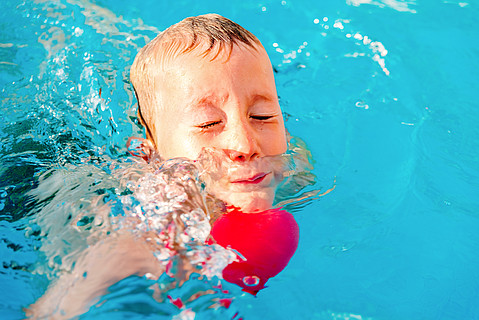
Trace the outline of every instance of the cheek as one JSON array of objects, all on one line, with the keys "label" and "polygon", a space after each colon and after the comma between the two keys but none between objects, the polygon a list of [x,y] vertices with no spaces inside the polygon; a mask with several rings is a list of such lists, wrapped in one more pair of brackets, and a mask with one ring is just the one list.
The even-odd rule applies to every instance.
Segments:
[{"label": "cheek", "polygon": [[190,135],[186,130],[182,130],[182,128],[177,126],[178,127],[164,127],[164,130],[159,131],[156,136],[157,149],[161,156],[165,159],[169,159],[179,157],[183,157],[188,158],[193,160],[196,159],[202,148],[199,142]]},{"label": "cheek", "polygon": [[285,132],[284,128],[279,127],[274,130],[263,131],[261,135],[261,147],[264,154],[269,156],[281,154],[286,152],[287,148],[287,144],[286,139]]},{"label": "cheek", "polygon": [[191,135],[186,135],[188,136],[183,137],[183,140],[178,142],[178,147],[180,148],[183,153],[182,157],[186,157],[193,160],[197,159],[202,149],[207,146],[201,141],[201,140],[196,137]]},{"label": "cheek", "polygon": [[200,145],[193,139],[189,136],[184,134],[179,134],[175,135],[172,135],[172,139],[171,139],[169,148],[168,156],[169,158],[178,157],[184,157],[192,160],[196,159],[201,150]]}]

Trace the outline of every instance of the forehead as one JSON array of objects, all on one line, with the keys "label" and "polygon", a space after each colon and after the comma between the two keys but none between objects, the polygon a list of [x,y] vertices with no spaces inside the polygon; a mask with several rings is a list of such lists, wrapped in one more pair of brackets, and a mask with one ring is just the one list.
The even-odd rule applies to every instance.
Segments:
[{"label": "forehead", "polygon": [[221,101],[226,99],[232,94],[243,95],[269,95],[276,96],[276,91],[271,63],[264,49],[260,45],[254,48],[244,45],[234,45],[231,52],[227,51],[222,52],[213,60],[208,56],[201,56],[200,51],[182,54],[172,59],[164,69],[163,86],[162,90],[165,98],[174,99],[169,104],[185,100],[194,100],[198,103],[213,101]]}]

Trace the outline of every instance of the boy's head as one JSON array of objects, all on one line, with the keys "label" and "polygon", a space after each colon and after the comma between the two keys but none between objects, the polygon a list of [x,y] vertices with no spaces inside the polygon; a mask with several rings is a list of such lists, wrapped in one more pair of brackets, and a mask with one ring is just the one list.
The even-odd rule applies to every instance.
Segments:
[{"label": "boy's head", "polygon": [[[153,144],[163,158],[182,157],[197,159],[203,148],[215,149],[224,155],[232,163],[245,165],[259,159],[284,153],[286,149],[285,129],[276,91],[272,67],[265,50],[258,39],[251,33],[232,21],[215,14],[188,18],[168,28],[143,48],[136,57],[131,69],[131,80],[136,93],[139,105],[139,117],[147,132],[147,137]],[[229,183],[234,190],[254,190],[273,183],[274,175],[269,168],[254,170],[241,170],[229,177]]]}]

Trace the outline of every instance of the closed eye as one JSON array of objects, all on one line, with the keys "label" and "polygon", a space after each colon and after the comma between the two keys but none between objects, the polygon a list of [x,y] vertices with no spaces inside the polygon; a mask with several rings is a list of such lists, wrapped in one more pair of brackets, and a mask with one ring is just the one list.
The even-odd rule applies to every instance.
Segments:
[{"label": "closed eye", "polygon": [[274,117],[273,115],[253,115],[249,117],[253,119],[255,120],[258,120],[263,121],[268,120]]},{"label": "closed eye", "polygon": [[212,127],[221,123],[221,121],[212,121],[214,122],[210,122],[203,124],[196,126],[201,129],[207,129]]}]

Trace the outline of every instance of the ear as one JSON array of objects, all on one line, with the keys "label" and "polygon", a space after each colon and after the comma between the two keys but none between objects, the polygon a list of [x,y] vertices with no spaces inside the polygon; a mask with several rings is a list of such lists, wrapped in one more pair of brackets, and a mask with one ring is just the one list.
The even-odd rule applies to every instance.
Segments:
[{"label": "ear", "polygon": [[155,150],[155,149],[153,145],[150,140],[141,138],[134,137],[130,137],[127,142],[126,146],[128,151],[132,156],[139,157],[148,162],[150,158],[153,154]]}]

